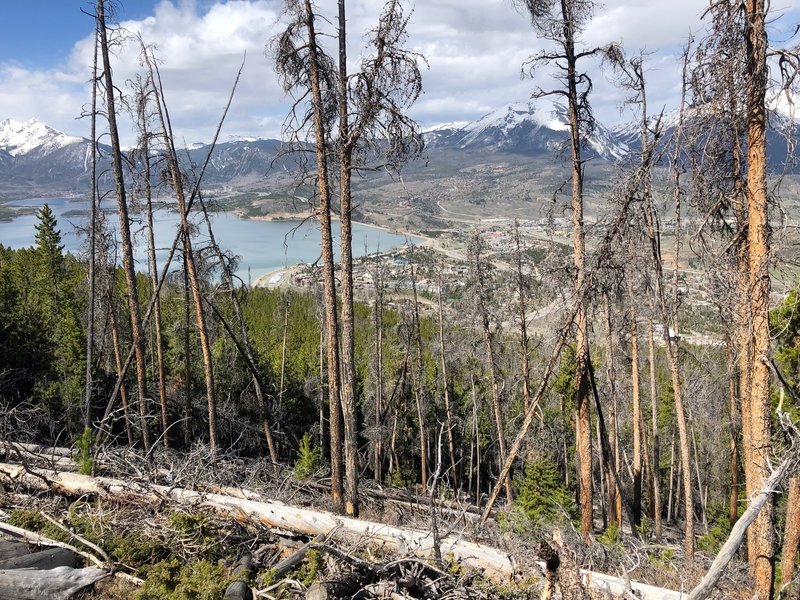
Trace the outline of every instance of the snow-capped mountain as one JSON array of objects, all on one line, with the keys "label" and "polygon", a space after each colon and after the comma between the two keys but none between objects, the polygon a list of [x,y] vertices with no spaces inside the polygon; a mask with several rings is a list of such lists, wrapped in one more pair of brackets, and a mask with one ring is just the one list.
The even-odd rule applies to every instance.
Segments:
[{"label": "snow-capped mountain", "polygon": [[[543,108],[533,101],[512,103],[489,113],[478,120],[456,129],[449,130],[444,127],[438,129],[435,136],[429,134],[428,140],[433,147],[446,146],[467,150],[489,149],[500,152],[531,154],[557,151],[568,139],[569,125],[564,109],[556,106],[551,109]],[[613,132],[598,122],[594,131],[587,141],[587,147],[596,155],[608,160],[616,160],[625,156],[628,150],[627,146],[617,140]]]},{"label": "snow-capped mountain", "polygon": [[88,157],[91,145],[88,139],[65,134],[35,119],[22,122],[7,119],[0,121],[0,177],[6,187],[38,188],[56,185],[66,191],[85,187],[89,171]]},{"label": "snow-capped mountain", "polygon": [[66,135],[35,119],[31,119],[25,122],[20,122],[9,119],[0,121],[0,146],[12,156],[17,157],[35,153],[42,155],[60,150],[69,147],[70,145],[88,143],[84,138]]}]

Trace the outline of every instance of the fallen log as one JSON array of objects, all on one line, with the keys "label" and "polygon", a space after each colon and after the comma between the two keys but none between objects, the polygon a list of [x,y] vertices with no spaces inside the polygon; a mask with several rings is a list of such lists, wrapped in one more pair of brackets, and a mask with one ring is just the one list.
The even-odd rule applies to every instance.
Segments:
[{"label": "fallen log", "polygon": [[[48,489],[44,481],[49,481],[53,490],[75,495],[88,494],[114,498],[135,497],[151,502],[167,499],[201,508],[207,508],[230,514],[235,518],[259,523],[267,527],[285,529],[313,537],[320,534],[331,535],[332,539],[375,545],[402,555],[425,557],[433,556],[433,537],[428,531],[394,527],[383,524],[344,517],[325,512],[289,506],[277,501],[255,501],[216,494],[102,477],[93,477],[67,472],[58,472],[41,469],[29,469],[16,465],[0,463],[0,474],[7,483],[20,483],[35,489]],[[465,567],[480,569],[489,577],[497,581],[506,581],[516,575],[515,562],[508,554],[492,547],[467,541],[456,535],[451,535],[441,540],[441,555],[450,555]]]},{"label": "fallen log", "polygon": [[30,569],[47,570],[59,567],[67,567],[76,568],[78,562],[76,554],[69,549],[57,547],[0,561],[0,570],[21,569]]},{"label": "fallen log", "polygon": [[22,542],[4,541],[0,541],[0,560],[4,561],[9,559],[28,554],[30,553],[30,546],[27,544]]},{"label": "fallen log", "polygon": [[0,598],[7,600],[66,600],[82,589],[91,585],[108,576],[106,571],[94,567],[79,569],[64,567],[58,567],[50,570],[22,569],[0,570]]}]

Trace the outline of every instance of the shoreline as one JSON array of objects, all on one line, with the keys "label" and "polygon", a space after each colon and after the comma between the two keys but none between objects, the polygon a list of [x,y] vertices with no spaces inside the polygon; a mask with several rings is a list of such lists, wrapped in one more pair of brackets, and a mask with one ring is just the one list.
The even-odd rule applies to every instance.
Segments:
[{"label": "shoreline", "polygon": [[[295,263],[261,274],[253,280],[252,287],[261,287],[272,289],[291,285],[291,278],[303,265],[303,263]],[[352,224],[371,229],[418,240],[420,245],[436,248],[436,239],[409,231],[397,228],[391,228],[361,221],[352,221]],[[293,221],[302,222],[310,220],[316,220],[316,215],[306,215],[295,213],[280,212],[263,215],[249,216],[239,211],[232,212],[242,219],[271,222],[276,221]],[[397,249],[398,247],[387,250],[379,250],[359,257],[354,260]],[[339,215],[331,215],[333,221],[340,221]]]}]

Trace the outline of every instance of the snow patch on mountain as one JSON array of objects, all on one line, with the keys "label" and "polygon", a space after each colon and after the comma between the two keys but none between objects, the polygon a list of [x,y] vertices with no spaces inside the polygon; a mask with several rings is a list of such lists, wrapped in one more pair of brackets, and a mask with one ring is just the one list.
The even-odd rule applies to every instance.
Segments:
[{"label": "snow patch on mountain", "polygon": [[534,101],[512,103],[491,112],[478,120],[471,123],[461,129],[467,133],[464,143],[469,143],[478,138],[487,131],[491,129],[496,130],[503,135],[508,135],[515,129],[526,124],[532,125],[536,128],[544,128],[556,131],[568,131],[568,124],[561,119],[556,111],[543,111],[539,109]]},{"label": "snow patch on mountain", "polygon": [[422,131],[423,134],[440,132],[443,131],[455,131],[463,129],[463,128],[470,123],[467,121],[453,121],[455,122],[450,122],[438,124],[424,129]]},{"label": "snow patch on mountain", "polygon": [[15,157],[22,156],[34,151],[42,151],[46,153],[66,147],[70,145],[83,142],[84,138],[66,135],[35,119],[31,119],[25,122],[20,122],[10,119],[0,120],[0,147],[7,151],[10,155]]}]

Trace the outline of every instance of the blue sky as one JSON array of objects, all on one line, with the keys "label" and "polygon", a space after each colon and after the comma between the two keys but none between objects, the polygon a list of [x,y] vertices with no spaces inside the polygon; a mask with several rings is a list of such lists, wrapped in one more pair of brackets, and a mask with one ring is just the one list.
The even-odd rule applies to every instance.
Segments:
[{"label": "blue sky", "polygon": [[[68,55],[77,40],[90,34],[93,29],[93,20],[80,10],[92,12],[96,3],[85,0],[14,0],[3,4],[3,17],[0,21],[0,62],[13,61],[26,67],[45,68],[55,66]],[[123,3],[118,3],[118,16],[124,19],[141,19],[153,14],[154,0],[129,0]]]},{"label": "blue sky", "polygon": [[[283,1],[277,0],[118,0],[117,18],[127,30],[141,35],[146,43],[156,45],[163,64],[162,73],[177,134],[188,142],[209,140],[229,94],[232,81],[246,52],[247,58],[240,85],[222,137],[278,137],[289,103],[277,81],[264,45],[280,30]],[[426,127],[450,121],[470,121],[514,101],[527,100],[539,81],[521,80],[520,65],[544,45],[534,34],[527,19],[516,11],[512,0],[408,0],[413,9],[408,46],[424,54],[430,67],[423,71],[424,93],[411,114]],[[77,119],[89,96],[93,24],[80,8],[91,11],[95,3],[87,0],[15,0],[4,2],[0,31],[0,119],[26,120],[34,117],[72,135],[86,135],[87,123]],[[584,35],[592,46],[620,40],[630,53],[645,49],[651,53],[647,63],[651,107],[675,108],[679,93],[679,49],[690,32],[700,32],[704,0],[605,0]],[[354,68],[366,34],[374,26],[383,0],[349,0],[350,55]],[[600,120],[612,125],[631,117],[619,111],[625,94],[596,73],[593,103]],[[121,87],[139,71],[137,45],[129,44],[114,56],[115,83]],[[773,0],[773,9],[786,13],[784,21],[793,24],[800,20],[800,0]],[[319,7],[331,23],[335,21],[335,0],[316,0]],[[129,144],[133,136],[123,131]]]}]

